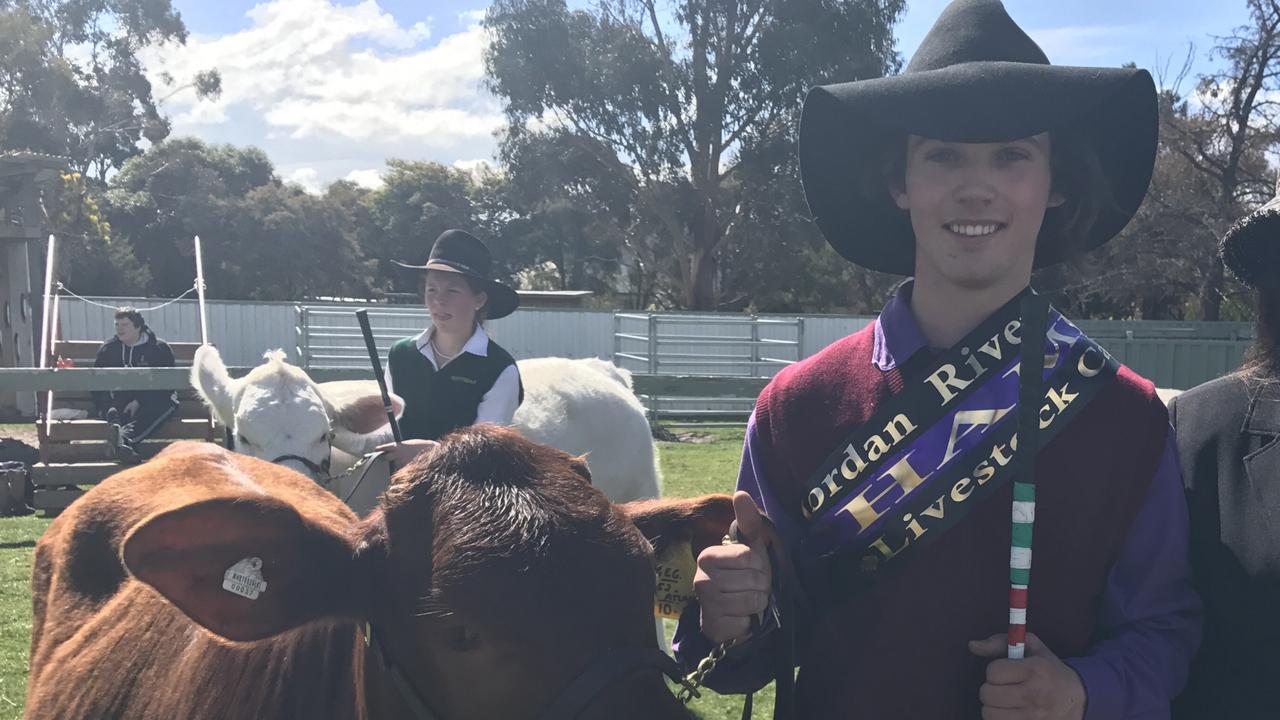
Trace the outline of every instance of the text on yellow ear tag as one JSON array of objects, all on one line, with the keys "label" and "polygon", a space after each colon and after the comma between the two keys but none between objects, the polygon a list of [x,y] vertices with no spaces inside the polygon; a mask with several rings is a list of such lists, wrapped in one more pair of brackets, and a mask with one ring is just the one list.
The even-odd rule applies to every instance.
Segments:
[{"label": "text on yellow ear tag", "polygon": [[655,596],[655,615],[661,618],[678,619],[685,607],[693,597],[693,582],[696,566],[690,543],[685,541],[668,547],[656,560],[657,578]]}]

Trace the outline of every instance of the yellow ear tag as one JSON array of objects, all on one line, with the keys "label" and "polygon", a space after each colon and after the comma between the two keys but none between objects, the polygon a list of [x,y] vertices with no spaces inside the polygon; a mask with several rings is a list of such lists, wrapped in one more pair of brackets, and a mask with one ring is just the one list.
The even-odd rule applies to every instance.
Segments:
[{"label": "yellow ear tag", "polygon": [[656,560],[657,578],[655,597],[655,613],[656,617],[678,620],[685,607],[693,597],[693,581],[696,568],[696,562],[689,542],[682,542],[669,547]]}]

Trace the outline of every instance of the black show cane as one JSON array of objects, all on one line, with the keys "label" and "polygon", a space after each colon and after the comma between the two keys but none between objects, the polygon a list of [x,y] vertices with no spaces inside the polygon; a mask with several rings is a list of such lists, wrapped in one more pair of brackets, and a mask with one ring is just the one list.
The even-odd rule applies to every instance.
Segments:
[{"label": "black show cane", "polygon": [[362,309],[355,312],[357,317],[377,383],[392,432],[394,440],[397,445],[402,444],[403,438],[394,411],[389,392],[387,388],[382,366],[367,314],[367,310]]}]

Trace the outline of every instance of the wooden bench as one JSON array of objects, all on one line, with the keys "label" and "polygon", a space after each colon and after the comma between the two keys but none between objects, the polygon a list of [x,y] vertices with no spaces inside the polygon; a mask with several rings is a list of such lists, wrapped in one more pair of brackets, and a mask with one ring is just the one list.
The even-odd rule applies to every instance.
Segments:
[{"label": "wooden bench", "polygon": [[[108,441],[108,423],[97,419],[54,420],[46,416],[50,408],[49,396],[52,396],[52,409],[80,410],[91,414],[94,408],[91,392],[56,392],[40,397],[40,416],[37,422],[40,462],[32,467],[32,479],[35,486],[34,503],[36,508],[54,515],[84,492],[72,486],[94,485],[123,468],[113,457]],[[214,427],[210,413],[193,389],[178,390],[179,407],[174,416],[159,428],[138,448],[144,457],[149,457],[173,441],[181,439],[214,440]],[[92,367],[100,341],[58,340],[54,345],[50,365],[60,358],[73,362],[76,367]],[[190,366],[199,343],[170,342],[177,366]]]}]

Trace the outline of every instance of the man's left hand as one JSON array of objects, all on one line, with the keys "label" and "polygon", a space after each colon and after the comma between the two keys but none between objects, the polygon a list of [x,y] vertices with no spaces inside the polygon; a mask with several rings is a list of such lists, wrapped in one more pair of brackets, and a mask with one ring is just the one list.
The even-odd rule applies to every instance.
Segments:
[{"label": "man's left hand", "polygon": [[1082,720],[1086,705],[1086,691],[1077,673],[1054,654],[1036,635],[1028,633],[1026,641],[1026,658],[1021,660],[1007,660],[1007,638],[1005,634],[994,635],[984,640],[969,642],[969,650],[980,657],[997,658],[987,666],[986,681],[979,691],[983,720]]}]

